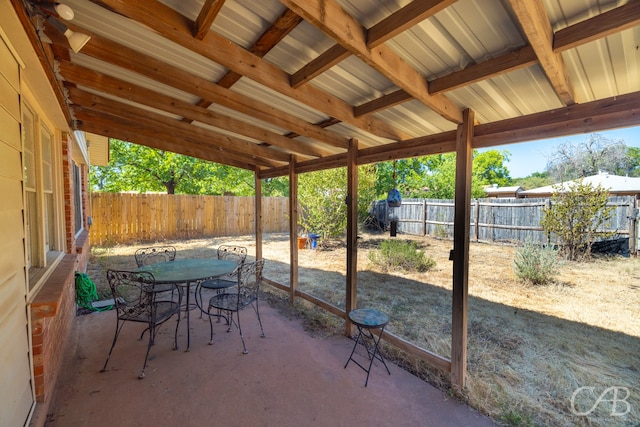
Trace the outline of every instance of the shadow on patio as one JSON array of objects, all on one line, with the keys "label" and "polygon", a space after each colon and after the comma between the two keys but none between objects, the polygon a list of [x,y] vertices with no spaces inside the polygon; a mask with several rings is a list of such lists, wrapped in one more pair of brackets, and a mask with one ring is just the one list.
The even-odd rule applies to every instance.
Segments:
[{"label": "shadow on patio", "polygon": [[214,346],[208,346],[209,327],[206,319],[200,319],[197,311],[191,312],[191,351],[186,353],[186,321],[180,324],[179,351],[172,351],[173,320],[162,326],[150,355],[145,380],[137,379],[143,360],[147,340],[138,341],[141,325],[126,324],[112,355],[107,372],[100,372],[113,336],[115,324],[114,312],[93,313],[75,318],[53,400],[48,411],[46,426],[164,426],[187,425],[270,426],[320,426],[363,425],[391,426],[491,426],[493,422],[465,405],[450,399],[440,391],[391,363],[389,376],[379,363],[373,367],[368,387],[364,387],[365,373],[353,364],[343,369],[354,342],[343,336],[312,336],[303,329],[301,320],[288,318],[267,303],[262,303],[261,312],[267,338],[261,339],[256,317],[249,308],[242,317],[249,354],[244,356],[238,331],[226,332],[226,326],[214,323]]}]

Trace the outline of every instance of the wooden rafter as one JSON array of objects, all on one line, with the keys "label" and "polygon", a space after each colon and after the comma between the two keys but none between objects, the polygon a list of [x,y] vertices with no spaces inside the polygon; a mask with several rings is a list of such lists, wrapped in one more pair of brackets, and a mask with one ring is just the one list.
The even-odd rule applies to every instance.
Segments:
[{"label": "wooden rafter", "polygon": [[83,48],[83,53],[105,62],[110,63],[142,75],[156,81],[202,98],[211,100],[215,103],[282,128],[287,129],[331,146],[346,149],[348,142],[347,138],[313,125],[290,114],[285,113],[264,102],[259,101],[222,87],[205,79],[122,45],[92,34],[91,42]]},{"label": "wooden rafter", "polygon": [[249,160],[253,156],[268,159],[273,159],[274,153],[272,148],[260,146],[237,138],[200,127],[187,124],[177,119],[142,109],[72,87],[67,87],[72,103],[80,105],[84,108],[129,120],[134,119],[141,126],[145,124],[157,130],[159,139],[165,134],[179,135],[186,140],[201,141],[206,141],[207,146],[235,153],[240,156],[244,156]]},{"label": "wooden rafter", "polygon": [[224,4],[225,0],[205,0],[200,12],[194,24],[194,37],[199,40],[201,40],[205,37],[219,12]]},{"label": "wooden rafter", "polygon": [[554,52],[561,52],[607,36],[631,28],[640,24],[640,2],[636,1],[631,2],[586,20],[563,29],[556,32],[554,37],[553,48]]},{"label": "wooden rafter", "polygon": [[[445,8],[457,0],[415,0],[404,7],[400,9],[370,28],[367,32],[366,42],[369,48],[376,47],[381,44]],[[293,87],[297,87],[311,80],[329,69],[351,55],[351,52],[337,43],[291,76],[291,83]],[[361,112],[355,116],[365,114]]]},{"label": "wooden rafter", "polygon": [[571,105],[576,102],[573,88],[565,65],[561,55],[553,51],[553,33],[550,22],[541,0],[509,0],[520,24],[543,69],[560,100],[565,105]]},{"label": "wooden rafter", "polygon": [[254,160],[248,162],[246,156],[240,156],[213,148],[201,143],[196,143],[168,133],[159,135],[157,129],[142,126],[131,120],[85,109],[77,106],[74,112],[78,121],[77,128],[80,130],[110,137],[162,150],[169,151],[210,161],[226,164],[245,169],[251,169],[252,165],[256,165]]},{"label": "wooden rafter", "polygon": [[[557,53],[586,44],[591,41],[613,34],[640,24],[640,2],[631,2],[600,15],[588,19],[560,30],[554,34],[553,51]],[[431,94],[442,93],[462,87],[538,63],[538,58],[530,45],[526,45],[513,51],[479,63],[472,64],[465,68],[433,80],[429,82],[429,90]],[[398,90],[394,92],[355,107],[356,116],[367,114],[383,110],[414,98],[402,90]]]},{"label": "wooden rafter", "polygon": [[[451,101],[442,95],[433,96],[429,94],[426,80],[417,71],[412,68],[392,50],[383,44],[374,48],[367,47],[366,32],[363,26],[343,9],[334,0],[280,0],[281,2],[335,40],[341,45],[418,100],[445,118],[455,123],[462,123],[462,111]],[[358,116],[361,118],[369,116]]]},{"label": "wooden rafter", "polygon": [[312,86],[308,85],[295,89],[290,87],[289,76],[286,72],[215,33],[209,32],[201,42],[191,37],[189,19],[170,8],[157,1],[147,2],[143,5],[123,0],[101,0],[100,2],[111,9],[152,29],[167,39],[172,41],[267,87],[333,117],[379,137],[397,140],[409,139],[409,135],[381,120],[370,117],[355,118],[352,106],[338,98]]},{"label": "wooden rafter", "polygon": [[[262,57],[268,53],[275,46],[291,31],[302,21],[302,18],[287,9],[274,23],[270,28],[261,35],[258,39],[248,50],[257,56]],[[228,71],[218,82],[218,85],[227,88],[231,87],[243,76],[233,71]],[[213,103],[205,99],[199,101],[198,105],[206,108]]]},{"label": "wooden rafter", "polygon": [[370,48],[376,47],[441,11],[456,2],[458,0],[415,0],[400,9],[370,28],[367,32],[367,46]]},{"label": "wooden rafter", "polygon": [[276,146],[292,153],[310,156],[320,157],[331,153],[307,142],[295,141],[282,135],[274,133],[252,124],[202,108],[180,100],[104,74],[66,61],[59,61],[60,73],[67,79],[83,86],[90,87],[101,92],[108,93],[150,107],[207,124],[218,128],[230,130],[237,134],[268,143],[270,145]]}]

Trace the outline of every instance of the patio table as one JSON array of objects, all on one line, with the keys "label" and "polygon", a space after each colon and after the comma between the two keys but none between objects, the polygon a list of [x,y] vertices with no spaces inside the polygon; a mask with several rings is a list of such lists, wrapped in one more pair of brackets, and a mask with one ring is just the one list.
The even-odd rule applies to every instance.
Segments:
[{"label": "patio table", "polygon": [[234,261],[215,259],[178,259],[176,260],[152,264],[141,267],[135,270],[138,272],[144,271],[149,272],[153,275],[157,284],[177,284],[186,293],[186,302],[184,306],[187,320],[187,347],[186,351],[190,351],[190,332],[189,313],[192,308],[189,299],[191,284],[201,281],[225,275],[234,271],[237,265]]}]

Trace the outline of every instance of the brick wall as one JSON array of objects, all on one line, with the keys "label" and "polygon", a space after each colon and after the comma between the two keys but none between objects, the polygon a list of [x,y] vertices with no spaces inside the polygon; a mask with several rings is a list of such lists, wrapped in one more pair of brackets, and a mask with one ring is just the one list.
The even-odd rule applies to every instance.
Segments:
[{"label": "brick wall", "polygon": [[41,403],[49,399],[55,383],[72,321],[76,311],[75,298],[74,274],[78,260],[78,256],[74,254],[66,254],[38,293],[31,305],[32,335],[34,374],[36,400]]},{"label": "brick wall", "polygon": [[75,271],[86,271],[89,253],[89,240],[87,231],[83,231],[75,241],[76,254],[66,254],[38,293],[31,305],[32,337],[32,347],[34,366],[34,384],[36,399],[38,403],[48,402],[55,385],[73,319],[76,312]]}]

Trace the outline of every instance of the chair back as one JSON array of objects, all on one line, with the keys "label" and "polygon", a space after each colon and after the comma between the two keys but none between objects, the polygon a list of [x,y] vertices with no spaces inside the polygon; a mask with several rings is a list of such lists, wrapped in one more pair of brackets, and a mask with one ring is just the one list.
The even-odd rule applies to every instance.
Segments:
[{"label": "chair back", "polygon": [[173,261],[176,257],[176,248],[172,246],[157,246],[153,247],[143,248],[137,250],[134,255],[137,266],[140,267],[151,264],[162,262]]},{"label": "chair back", "polygon": [[107,278],[112,294],[117,312],[118,318],[151,318],[153,314],[154,293],[152,292],[155,286],[155,280],[153,275],[148,272],[136,272],[116,270],[110,270],[107,270]]},{"label": "chair back", "polygon": [[238,264],[241,264],[245,262],[247,255],[247,248],[245,247],[225,245],[220,245],[217,250],[217,258],[227,260],[234,261]]},{"label": "chair back", "polygon": [[262,279],[262,274],[264,263],[264,259],[260,259],[253,262],[241,264],[237,269],[238,285],[238,294],[240,299],[244,299],[245,301],[254,300],[258,297],[259,286]]}]

